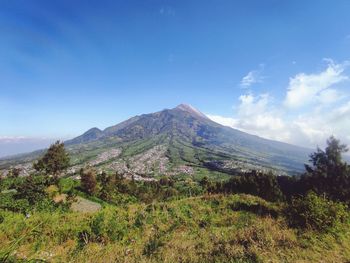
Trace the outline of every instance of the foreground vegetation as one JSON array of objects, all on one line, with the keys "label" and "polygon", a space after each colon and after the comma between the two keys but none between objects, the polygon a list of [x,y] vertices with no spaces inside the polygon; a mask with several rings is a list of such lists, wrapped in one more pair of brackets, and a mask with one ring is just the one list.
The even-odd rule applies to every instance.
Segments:
[{"label": "foreground vegetation", "polygon": [[[350,199],[350,168],[341,158],[341,153],[348,149],[335,139],[331,137],[325,151],[318,149],[311,157],[311,165],[306,167],[306,172],[299,177],[276,176],[255,171],[234,176],[228,180],[214,180],[205,176],[195,179],[184,176],[176,179],[164,177],[158,181],[142,182],[128,180],[117,174],[97,173],[92,166],[80,170],[80,179],[62,176],[69,161],[62,144],[56,143],[36,164],[37,172],[27,177],[18,177],[15,172],[0,181],[0,261],[9,262],[198,262],[350,262],[350,219],[348,207]],[[89,204],[96,204],[89,208]]]},{"label": "foreground vegetation", "polygon": [[39,211],[34,213],[28,218],[24,215],[8,211],[1,211],[0,237],[2,246],[2,255],[10,262],[16,259],[38,259],[57,262],[268,262],[344,262],[350,259],[350,229],[348,221],[334,226],[324,233],[309,229],[303,230],[289,227],[286,218],[283,214],[283,207],[249,195],[207,195],[179,200],[147,204],[133,204],[119,207],[107,205],[97,213],[80,214],[72,212],[55,211],[51,212]]}]

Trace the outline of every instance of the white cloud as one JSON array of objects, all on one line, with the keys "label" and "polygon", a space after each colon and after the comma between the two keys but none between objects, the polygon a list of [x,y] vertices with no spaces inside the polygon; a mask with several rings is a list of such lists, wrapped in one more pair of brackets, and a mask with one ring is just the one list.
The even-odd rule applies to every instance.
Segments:
[{"label": "white cloud", "polygon": [[331,99],[335,99],[338,95],[334,89],[330,90],[331,87],[336,84],[344,81],[349,78],[343,74],[348,62],[341,64],[336,64],[331,60],[327,60],[328,64],[327,68],[320,73],[316,74],[310,74],[300,73],[290,79],[288,89],[284,103],[287,107],[292,108],[299,108],[308,105],[313,104],[316,102],[326,103],[330,102],[327,95],[331,95]]},{"label": "white cloud", "polygon": [[[330,111],[324,110],[307,113],[300,115],[295,119],[293,123],[300,132],[302,136],[304,136],[310,144],[315,145],[324,145],[325,141],[330,135],[334,135],[346,143],[350,145],[350,139],[348,135],[350,134],[350,101],[349,101],[336,107]],[[300,140],[300,138],[294,138],[294,143],[298,143]]]},{"label": "white cloud", "polygon": [[[332,60],[327,60],[328,64],[326,69],[320,73],[316,74],[310,74],[300,73],[290,79],[289,85],[287,89],[284,101],[279,102],[274,100],[269,94],[254,95],[250,93],[241,95],[238,99],[239,101],[235,115],[231,117],[226,117],[215,115],[208,115],[209,118],[224,125],[266,138],[282,141],[302,146],[314,148],[318,145],[324,147],[327,137],[334,135],[345,143],[350,145],[350,90],[344,91],[334,85],[344,81],[349,77],[344,73],[348,63],[336,64]],[[302,107],[307,105],[310,107]]]},{"label": "white cloud", "polygon": [[[350,145],[350,100],[346,103],[341,105],[330,112],[324,111],[319,112],[317,111],[298,115],[292,118],[285,113],[280,115],[274,111],[270,111],[265,108],[261,112],[249,110],[249,112],[243,111],[242,104],[239,107],[239,113],[236,118],[224,117],[216,115],[206,115],[212,120],[223,125],[238,129],[251,134],[270,139],[282,141],[293,144],[313,148],[318,145],[323,147],[328,137],[333,135],[340,139],[345,143]],[[257,105],[259,100],[255,96],[255,102],[249,105]],[[288,117],[289,121],[285,121]]]},{"label": "white cloud", "polygon": [[317,98],[319,102],[323,105],[331,104],[343,98],[343,96],[338,90],[334,89],[327,89],[320,92]]},{"label": "white cloud", "polygon": [[233,118],[225,117],[214,115],[208,115],[209,118],[221,124],[263,137],[271,139],[282,140],[287,140],[289,136],[289,133],[287,129],[285,129],[286,125],[277,110],[270,106],[272,99],[268,94],[263,94],[258,96],[254,96],[251,94],[246,94],[239,97],[240,105],[239,103],[237,118]]},{"label": "white cloud", "polygon": [[210,118],[212,120],[225,126],[232,127],[236,127],[239,121],[240,120],[229,117],[225,117],[218,115],[214,115],[206,114],[208,118]]},{"label": "white cloud", "polygon": [[247,73],[247,75],[243,77],[241,81],[240,80],[240,84],[243,88],[247,88],[256,83],[260,83],[263,82],[264,77],[261,75],[263,71],[264,67],[264,65],[262,64],[260,64],[260,68],[257,70],[253,70]]}]

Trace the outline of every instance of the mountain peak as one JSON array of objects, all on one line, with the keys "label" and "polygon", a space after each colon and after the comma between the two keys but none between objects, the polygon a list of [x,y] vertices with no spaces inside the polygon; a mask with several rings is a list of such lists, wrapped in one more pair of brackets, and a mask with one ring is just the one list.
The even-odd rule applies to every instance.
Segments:
[{"label": "mountain peak", "polygon": [[175,107],[179,109],[188,108],[193,108],[191,105],[183,103],[182,103],[176,106],[178,107]]},{"label": "mountain peak", "polygon": [[103,134],[103,133],[99,128],[95,127],[90,129],[81,135],[77,137],[67,141],[64,143],[67,145],[79,143],[84,143],[96,140],[102,136]]},{"label": "mountain peak", "polygon": [[188,104],[179,104],[175,109],[181,110],[189,113],[195,116],[207,119],[209,118],[204,114],[192,106]]},{"label": "mountain peak", "polygon": [[85,133],[90,132],[101,132],[101,130],[99,128],[95,127],[94,127],[90,129]]},{"label": "mountain peak", "polygon": [[[88,164],[111,171],[115,171],[122,174],[133,174],[142,176],[157,175],[171,175],[193,173],[189,170],[181,168],[181,164],[187,167],[199,167],[220,172],[235,173],[240,169],[245,170],[253,169],[258,170],[271,170],[286,172],[291,174],[304,169],[303,162],[307,160],[308,150],[279,142],[268,140],[220,125],[212,121],[199,111],[190,105],[181,104],[174,108],[133,117],[116,125],[107,128],[102,131],[96,127],[89,130],[77,137],[64,142],[75,161],[73,172]],[[0,159],[0,169],[11,167],[15,161],[19,160],[23,163],[30,163],[43,152],[39,152],[32,155],[28,155],[5,162]]]}]

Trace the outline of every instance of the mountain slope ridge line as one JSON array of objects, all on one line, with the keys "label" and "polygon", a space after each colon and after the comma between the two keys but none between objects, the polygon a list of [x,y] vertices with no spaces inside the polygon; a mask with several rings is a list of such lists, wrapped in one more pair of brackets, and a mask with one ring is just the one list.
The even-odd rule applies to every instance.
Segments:
[{"label": "mountain slope ridge line", "polygon": [[[137,154],[148,154],[150,150],[159,145],[164,145],[166,154],[170,161],[166,168],[160,167],[155,159],[149,162],[150,167],[146,167],[143,176],[151,176],[161,176],[160,171],[167,171],[171,175],[174,168],[183,165],[198,165],[206,169],[216,169],[230,173],[240,170],[270,170],[282,174],[294,174],[303,170],[304,165],[311,150],[285,143],[262,138],[258,136],[249,134],[239,130],[224,126],[213,121],[191,105],[181,104],[174,108],[132,117],[120,123],[102,130],[96,127],[90,129],[81,135],[65,142],[67,148],[73,158],[72,166],[83,166],[91,162],[104,152],[110,166],[99,164],[98,168],[102,169],[119,166],[116,163],[125,163],[121,166],[140,166],[135,164],[128,164],[136,161],[131,158]],[[41,152],[38,152],[15,158],[19,164],[35,160]],[[121,151],[120,156],[108,156],[109,150],[115,148]],[[6,168],[6,163],[15,163],[10,159],[0,161],[0,168]],[[157,157],[161,159],[162,155]]]}]

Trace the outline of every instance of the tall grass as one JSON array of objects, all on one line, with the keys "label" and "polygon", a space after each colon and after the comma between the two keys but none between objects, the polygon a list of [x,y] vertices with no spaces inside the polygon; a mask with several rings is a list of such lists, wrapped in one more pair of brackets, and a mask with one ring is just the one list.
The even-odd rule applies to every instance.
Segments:
[{"label": "tall grass", "polygon": [[72,212],[57,211],[53,212],[35,212],[29,217],[13,212],[1,211],[0,215],[3,219],[0,225],[0,252],[3,260],[45,260],[51,262],[345,262],[350,260],[350,231],[349,224],[345,223],[341,231],[336,235],[332,233],[320,233],[309,230],[301,232],[297,229],[289,227],[281,211],[283,207],[249,195],[208,195],[165,202],[155,202],[147,205],[139,203],[121,207],[108,205],[98,212],[81,214]]}]

